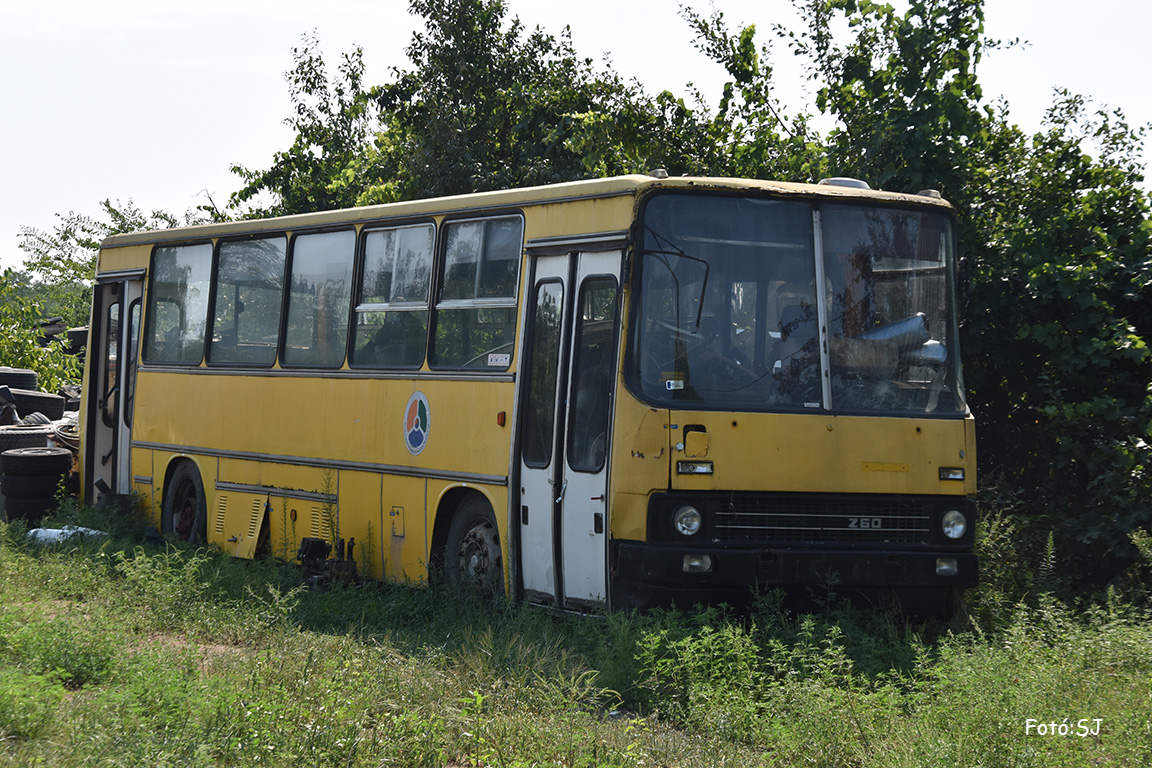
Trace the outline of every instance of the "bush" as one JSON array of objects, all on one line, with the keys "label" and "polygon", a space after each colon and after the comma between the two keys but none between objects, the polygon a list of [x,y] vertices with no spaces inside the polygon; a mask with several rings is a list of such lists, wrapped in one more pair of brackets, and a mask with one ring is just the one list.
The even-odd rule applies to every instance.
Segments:
[{"label": "bush", "polygon": [[0,365],[33,370],[38,374],[41,390],[55,391],[65,384],[79,383],[82,370],[80,360],[66,352],[64,342],[52,341],[43,347],[38,344],[40,321],[42,317],[40,305],[21,295],[21,275],[8,268],[0,277]]}]

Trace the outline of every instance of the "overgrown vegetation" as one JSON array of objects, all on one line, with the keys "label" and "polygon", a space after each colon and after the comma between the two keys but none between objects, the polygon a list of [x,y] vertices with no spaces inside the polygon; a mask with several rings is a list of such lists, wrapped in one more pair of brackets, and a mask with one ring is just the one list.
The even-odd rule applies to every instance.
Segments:
[{"label": "overgrown vegetation", "polygon": [[1073,607],[1045,588],[1036,563],[1013,563],[1011,537],[995,527],[980,545],[991,568],[966,613],[947,623],[907,623],[896,615],[830,604],[817,616],[783,611],[778,593],[763,594],[749,616],[733,616],[720,609],[575,618],[507,604],[461,604],[437,589],[344,582],[319,591],[303,587],[297,570],[278,561],[243,561],[146,537],[130,519],[70,505],[54,519],[109,531],[109,537],[44,546],[29,544],[20,525],[0,525],[0,764],[74,765],[623,766],[781,765],[868,766],[932,765],[1144,766],[1152,756],[1148,702],[1152,692],[1152,633],[1143,588]]},{"label": "overgrown vegetation", "polygon": [[39,344],[40,322],[44,315],[40,303],[30,297],[31,291],[23,275],[8,268],[0,275],[0,365],[36,371],[41,389],[52,392],[65,384],[80,382],[81,364],[79,360],[66,352],[66,343],[62,340],[54,340],[44,345]]}]

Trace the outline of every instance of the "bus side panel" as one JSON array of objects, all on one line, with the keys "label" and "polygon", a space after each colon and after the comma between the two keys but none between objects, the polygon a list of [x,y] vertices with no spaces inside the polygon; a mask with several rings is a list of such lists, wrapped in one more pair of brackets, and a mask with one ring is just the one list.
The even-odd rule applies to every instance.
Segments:
[{"label": "bus side panel", "polygon": [[427,545],[429,534],[426,519],[427,479],[420,477],[411,477],[396,475],[384,475],[378,522],[373,524],[374,533],[378,523],[380,528],[374,539],[379,546],[384,578],[400,583],[421,583],[426,580],[427,564]]},{"label": "bus side panel", "polygon": [[153,450],[131,447],[131,464],[133,471],[133,477],[132,488],[139,498],[144,510],[149,513],[152,508],[153,504],[159,504],[154,499],[158,482],[153,471]]},{"label": "bus side panel", "polygon": [[[508,472],[511,431],[498,423],[498,413],[511,414],[514,384],[506,381],[386,380],[375,378],[305,378],[293,376],[248,376],[220,373],[174,374],[143,369],[139,374],[136,400],[137,440],[154,444],[187,446],[190,453],[198,448],[326,462],[353,462],[405,468],[505,478]],[[408,449],[405,413],[414,393],[424,393],[428,402],[427,433],[418,453]],[[310,475],[291,481],[294,470],[282,480],[256,479],[245,482],[315,490],[321,484]],[[263,463],[260,478],[283,477],[275,462]]]},{"label": "bus side panel", "polygon": [[343,470],[339,472],[338,483],[339,536],[345,539],[350,547],[353,540],[355,544],[349,559],[355,560],[359,573],[366,577],[381,578],[385,576],[385,560],[388,552],[381,550],[381,528],[387,525],[387,516],[382,516],[381,494],[382,484],[385,479],[378,473]]}]

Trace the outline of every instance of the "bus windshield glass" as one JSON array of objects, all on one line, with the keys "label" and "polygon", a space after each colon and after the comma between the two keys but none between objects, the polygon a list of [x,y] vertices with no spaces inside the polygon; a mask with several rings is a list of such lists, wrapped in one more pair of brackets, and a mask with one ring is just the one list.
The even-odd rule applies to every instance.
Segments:
[{"label": "bus windshield glass", "polygon": [[652,403],[674,407],[738,410],[828,410],[847,413],[961,414],[965,411],[960,380],[953,284],[954,260],[952,219],[930,209],[697,194],[654,195],[644,207],[630,373],[632,387]]}]

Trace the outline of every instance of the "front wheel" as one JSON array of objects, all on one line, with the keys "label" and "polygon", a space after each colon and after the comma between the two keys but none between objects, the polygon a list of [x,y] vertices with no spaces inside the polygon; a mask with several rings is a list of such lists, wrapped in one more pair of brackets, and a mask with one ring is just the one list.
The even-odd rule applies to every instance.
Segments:
[{"label": "front wheel", "polygon": [[462,591],[489,597],[499,597],[504,595],[503,561],[498,530],[490,505],[480,496],[469,496],[457,509],[448,531],[444,562],[444,570],[446,581]]},{"label": "front wheel", "polygon": [[176,468],[165,492],[162,516],[162,533],[173,534],[180,540],[195,544],[200,544],[206,542],[206,499],[202,482],[196,465],[189,461],[184,461]]}]

